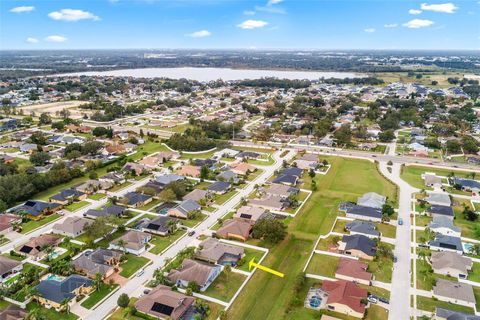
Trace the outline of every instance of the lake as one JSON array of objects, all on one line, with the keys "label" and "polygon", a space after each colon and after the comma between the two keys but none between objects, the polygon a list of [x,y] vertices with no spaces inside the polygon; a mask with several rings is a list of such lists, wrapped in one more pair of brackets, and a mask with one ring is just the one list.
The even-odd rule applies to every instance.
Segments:
[{"label": "lake", "polygon": [[147,78],[164,78],[179,79],[184,78],[203,82],[221,79],[225,81],[231,81],[249,79],[257,79],[265,77],[273,77],[283,79],[301,79],[316,80],[320,78],[352,78],[365,76],[365,75],[347,72],[331,72],[309,71],[266,70],[256,69],[242,69],[220,68],[206,68],[182,67],[180,68],[155,68],[129,69],[105,71],[96,71],[61,74],[61,76],[77,76],[81,75],[90,76],[109,76],[124,77]]}]

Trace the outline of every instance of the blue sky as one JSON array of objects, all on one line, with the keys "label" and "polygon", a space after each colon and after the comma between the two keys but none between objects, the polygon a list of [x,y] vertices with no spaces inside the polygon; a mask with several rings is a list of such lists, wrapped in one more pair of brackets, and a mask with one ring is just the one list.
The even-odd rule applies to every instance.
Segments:
[{"label": "blue sky", "polygon": [[442,1],[376,0],[372,1],[354,0],[271,0],[253,1],[215,0],[0,0],[0,49],[52,49],[187,48],[328,49],[480,49],[480,1],[475,0],[461,1]]}]

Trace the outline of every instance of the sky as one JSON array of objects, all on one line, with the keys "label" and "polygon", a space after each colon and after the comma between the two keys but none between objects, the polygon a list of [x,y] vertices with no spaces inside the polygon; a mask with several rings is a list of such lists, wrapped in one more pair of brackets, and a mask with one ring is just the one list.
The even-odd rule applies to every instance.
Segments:
[{"label": "sky", "polygon": [[0,49],[166,49],[187,48],[212,49],[393,49],[480,50],[480,0],[449,1],[371,0],[214,0],[12,0],[0,0]]}]

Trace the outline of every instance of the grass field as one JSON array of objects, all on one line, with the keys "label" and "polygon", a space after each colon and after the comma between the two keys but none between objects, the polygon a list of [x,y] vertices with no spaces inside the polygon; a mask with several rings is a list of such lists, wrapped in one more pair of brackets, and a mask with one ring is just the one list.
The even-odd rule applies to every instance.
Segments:
[{"label": "grass field", "polygon": [[97,291],[93,291],[87,299],[81,303],[81,306],[90,309],[93,307],[100,301],[116,288],[119,285],[109,285],[104,283],[103,282]]},{"label": "grass field", "polygon": [[92,200],[100,200],[104,198],[105,196],[106,198],[106,195],[102,193],[97,193],[90,195],[88,198]]},{"label": "grass field", "polygon": [[34,309],[39,309],[39,316],[43,316],[46,319],[56,319],[69,320],[73,320],[80,319],[76,315],[70,312],[68,315],[66,312],[58,312],[53,309],[54,308],[48,309],[47,309],[41,306],[35,302],[32,302],[27,305],[27,311],[30,311]]},{"label": "grass field", "polygon": [[200,214],[197,214],[196,218],[194,219],[181,220],[181,224],[184,225],[188,227],[193,227],[199,223],[207,218],[207,215],[202,213],[198,213]]},{"label": "grass field", "polygon": [[78,210],[90,204],[90,202],[86,201],[81,201],[79,202],[75,202],[65,207],[65,209],[71,212],[77,211]]},{"label": "grass field", "polygon": [[230,301],[233,296],[241,285],[246,279],[246,276],[241,274],[232,272],[227,276],[224,270],[214,281],[203,294],[226,302]]},{"label": "grass field", "polygon": [[121,264],[122,271],[120,273],[121,276],[128,278],[130,277],[148,263],[150,260],[146,258],[137,256],[131,254],[127,254],[127,261]]},{"label": "grass field", "polygon": [[434,312],[436,307],[439,307],[451,310],[465,313],[470,314],[474,314],[474,310],[472,308],[455,304],[450,303],[437,300],[434,299],[421,296],[417,296],[417,308],[421,310],[429,311],[430,312]]},{"label": "grass field", "polygon": [[335,272],[340,258],[332,256],[320,254],[314,254],[307,268],[306,272],[312,274],[324,276],[332,278],[335,278]]},{"label": "grass field", "polygon": [[[355,159],[349,159],[326,157],[332,165],[328,175],[315,175],[318,190],[314,192],[303,208],[288,225],[288,235],[283,241],[273,247],[262,264],[266,266],[285,273],[285,277],[282,279],[264,272],[256,272],[235,301],[229,311],[229,318],[236,319],[296,319],[286,315],[288,305],[293,298],[292,293],[297,276],[302,270],[318,236],[329,232],[332,227],[336,217],[338,204],[342,201],[352,201],[366,192],[374,191],[389,197],[389,199],[396,199],[396,187],[380,175],[374,163]],[[272,299],[272,292],[275,292],[275,299]]]},{"label": "grass field", "polygon": [[456,226],[461,228],[462,236],[463,237],[475,239],[480,239],[478,233],[477,235],[476,229],[480,228],[480,221],[478,220],[474,222],[470,221],[465,218],[463,214],[464,206],[471,207],[471,203],[466,199],[454,198],[453,202],[459,204],[454,206],[453,205],[454,215],[455,213],[455,218],[454,222]]},{"label": "grass field", "polygon": [[249,262],[254,258],[256,263],[258,263],[261,258],[265,253],[261,251],[246,248],[244,249],[245,254],[244,259],[243,257],[244,262],[241,266],[237,266],[238,269],[241,270],[249,272]]},{"label": "grass field", "polygon": [[221,205],[223,204],[236,194],[238,192],[234,189],[233,189],[221,195],[216,195],[214,199],[214,202],[219,205]]}]

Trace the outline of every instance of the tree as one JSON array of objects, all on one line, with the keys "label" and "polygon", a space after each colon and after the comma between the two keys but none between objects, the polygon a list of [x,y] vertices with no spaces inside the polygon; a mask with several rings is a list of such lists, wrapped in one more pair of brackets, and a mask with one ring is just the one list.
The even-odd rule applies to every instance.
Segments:
[{"label": "tree", "polygon": [[286,237],[287,233],[285,224],[284,224],[278,220],[274,219],[262,219],[254,225],[252,233],[252,237],[258,239],[264,239],[269,242],[273,243],[277,243],[281,241]]},{"label": "tree", "polygon": [[210,171],[208,167],[208,166],[205,165],[201,167],[200,172],[199,178],[204,180],[207,179],[208,179]]},{"label": "tree", "polygon": [[65,157],[70,160],[74,160],[82,156],[81,152],[77,150],[72,150],[72,151],[66,154]]},{"label": "tree", "polygon": [[477,221],[478,219],[478,214],[476,213],[472,210],[469,207],[465,206],[463,211],[463,215],[466,220],[473,221]]},{"label": "tree", "polygon": [[461,152],[461,146],[459,142],[455,140],[448,140],[446,144],[446,148],[449,153],[455,154]]},{"label": "tree", "polygon": [[388,204],[384,204],[382,208],[382,215],[386,217],[391,217],[394,213],[395,212],[393,207],[392,206]]},{"label": "tree", "polygon": [[352,132],[349,124],[343,124],[338,130],[334,132],[334,137],[339,145],[349,145],[351,142]]},{"label": "tree", "polygon": [[124,239],[119,239],[116,243],[117,246],[121,248],[123,252],[126,252],[125,247],[127,243]]},{"label": "tree", "polygon": [[159,195],[159,200],[163,202],[172,202],[178,199],[175,193],[172,189],[165,189],[161,191]]},{"label": "tree", "polygon": [[31,163],[37,166],[44,166],[51,158],[51,157],[48,153],[41,151],[43,152],[35,152],[32,154],[31,154],[29,159]]},{"label": "tree", "polygon": [[95,289],[97,292],[100,288],[103,282],[103,275],[100,273],[96,273],[95,276],[93,283],[94,282]]},{"label": "tree", "polygon": [[128,307],[130,300],[129,296],[125,293],[123,293],[118,297],[117,302],[117,304],[119,307],[124,308]]},{"label": "tree", "polygon": [[389,142],[396,138],[393,130],[391,129],[387,130],[386,130],[380,133],[379,134],[378,136],[380,141],[383,142]]},{"label": "tree", "polygon": [[62,300],[61,305],[62,310],[66,312],[68,315],[70,312],[70,310],[69,299],[66,298]]},{"label": "tree", "polygon": [[39,118],[39,124],[42,125],[53,123],[52,122],[50,115],[46,113],[42,113]]}]

